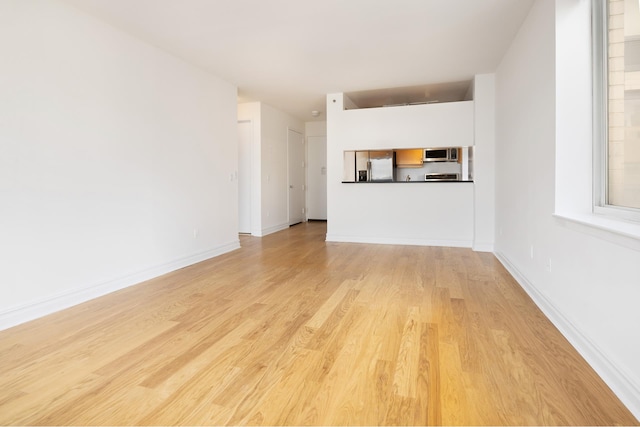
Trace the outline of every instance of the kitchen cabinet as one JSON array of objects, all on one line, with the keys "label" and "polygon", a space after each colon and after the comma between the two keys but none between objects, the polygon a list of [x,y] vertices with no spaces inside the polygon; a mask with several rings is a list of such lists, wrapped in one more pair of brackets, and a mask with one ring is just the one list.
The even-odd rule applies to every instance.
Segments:
[{"label": "kitchen cabinet", "polygon": [[395,150],[396,158],[396,163],[397,167],[410,167],[419,168],[423,166],[423,149],[399,149]]}]

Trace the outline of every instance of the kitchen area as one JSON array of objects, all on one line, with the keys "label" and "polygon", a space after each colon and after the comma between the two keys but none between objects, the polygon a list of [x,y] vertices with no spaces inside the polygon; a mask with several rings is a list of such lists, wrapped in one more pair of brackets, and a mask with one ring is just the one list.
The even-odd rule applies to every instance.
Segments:
[{"label": "kitchen area", "polygon": [[402,183],[447,182],[473,182],[473,147],[468,145],[463,147],[443,147],[399,149],[348,150],[343,152],[343,174],[342,183],[374,183],[393,182]]},{"label": "kitchen area", "polygon": [[478,250],[492,250],[493,228],[493,151],[492,80],[490,76],[477,76],[468,91],[472,95],[462,101],[383,106],[362,106],[360,99],[341,93],[327,94],[327,201],[328,215],[327,242],[366,243],[458,247],[469,247]]}]

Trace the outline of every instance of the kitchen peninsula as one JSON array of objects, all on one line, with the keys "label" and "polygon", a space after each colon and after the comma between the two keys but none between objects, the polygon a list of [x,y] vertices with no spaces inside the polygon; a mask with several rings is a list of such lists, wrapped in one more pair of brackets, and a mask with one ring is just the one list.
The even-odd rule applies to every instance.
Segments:
[{"label": "kitchen peninsula", "polygon": [[[344,93],[327,94],[327,241],[459,247],[471,247],[478,250],[492,250],[493,220],[491,209],[493,202],[493,150],[491,130],[493,121],[493,81],[490,76],[475,78],[467,100],[416,105],[360,108]],[[469,147],[472,164],[468,181],[424,181],[427,173],[463,173],[459,161],[425,162],[424,150],[455,149]],[[359,152],[377,152],[391,151],[395,159],[395,165],[385,181],[371,181],[366,160],[358,166],[350,161]],[[347,177],[345,177],[345,151],[348,159]],[[442,159],[441,153],[431,153]],[[422,154],[420,161],[417,152]]]}]

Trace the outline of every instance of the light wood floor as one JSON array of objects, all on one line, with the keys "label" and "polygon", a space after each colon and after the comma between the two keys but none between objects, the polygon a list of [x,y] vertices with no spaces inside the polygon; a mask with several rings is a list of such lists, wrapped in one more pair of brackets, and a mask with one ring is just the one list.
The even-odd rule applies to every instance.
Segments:
[{"label": "light wood floor", "polygon": [[242,249],[0,333],[0,424],[120,425],[124,424],[383,425],[636,425],[634,418],[537,308],[492,255],[465,249],[324,243],[325,224],[309,222],[263,238],[242,237]]}]

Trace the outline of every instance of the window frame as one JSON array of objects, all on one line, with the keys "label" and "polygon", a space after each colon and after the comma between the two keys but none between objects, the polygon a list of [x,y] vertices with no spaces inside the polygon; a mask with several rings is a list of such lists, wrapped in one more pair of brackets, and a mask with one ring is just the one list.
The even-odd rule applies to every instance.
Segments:
[{"label": "window frame", "polygon": [[593,121],[592,125],[593,139],[593,213],[601,215],[631,221],[640,221],[640,209],[609,204],[607,198],[609,183],[608,170],[609,156],[608,121],[609,117],[608,50],[608,0],[592,0],[592,79]]}]

